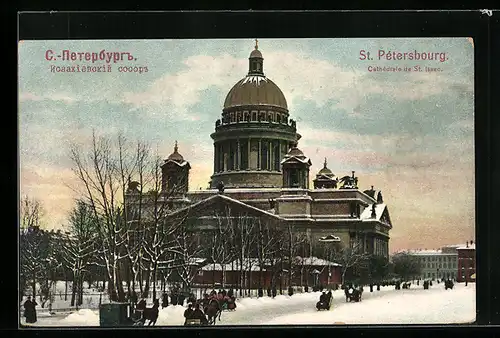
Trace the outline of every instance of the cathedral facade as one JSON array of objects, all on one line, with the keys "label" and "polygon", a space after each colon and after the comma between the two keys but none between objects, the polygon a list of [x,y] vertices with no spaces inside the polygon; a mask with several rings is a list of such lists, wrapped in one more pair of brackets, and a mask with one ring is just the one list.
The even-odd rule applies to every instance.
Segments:
[{"label": "cathedral facade", "polygon": [[[366,253],[388,257],[389,232],[392,227],[388,209],[381,192],[372,188],[364,191],[358,188],[358,179],[354,172],[339,178],[328,168],[326,159],[310,185],[310,171],[312,163],[309,157],[300,150],[298,144],[301,136],[297,131],[296,121],[291,119],[285,96],[278,86],[264,75],[264,57],[256,45],[250,55],[248,73],[231,88],[225,99],[221,118],[215,122],[215,131],[210,135],[214,145],[213,173],[210,178],[208,189],[191,191],[188,187],[190,164],[180,153],[176,142],[173,152],[165,161],[162,167],[162,190],[165,194],[177,186],[175,193],[169,193],[169,203],[178,211],[187,210],[198,219],[201,227],[208,210],[225,205],[234,206],[241,210],[247,210],[257,216],[284,224],[292,224],[295,230],[306,232],[313,242],[324,236],[333,235],[339,237],[342,246],[352,246],[357,242]],[[133,185],[129,190],[129,197],[138,191]]]}]

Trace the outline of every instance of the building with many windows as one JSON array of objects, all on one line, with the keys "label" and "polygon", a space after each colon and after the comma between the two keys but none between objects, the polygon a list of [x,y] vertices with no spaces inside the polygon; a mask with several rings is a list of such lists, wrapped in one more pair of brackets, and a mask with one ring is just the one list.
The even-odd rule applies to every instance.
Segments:
[{"label": "building with many windows", "polygon": [[471,241],[457,248],[458,256],[458,273],[457,282],[475,282],[476,264],[476,258],[475,260],[476,253],[475,242]]},{"label": "building with many windows", "polygon": [[475,280],[475,244],[471,241],[465,244],[449,245],[445,246],[440,249],[432,250],[423,249],[403,251],[417,258],[420,264],[421,270],[420,278],[423,279],[451,278],[464,283],[466,276],[469,282]]},{"label": "building with many windows", "polygon": [[420,279],[434,279],[449,278],[456,279],[457,277],[458,257],[456,248],[450,247],[444,247],[437,250],[413,250],[407,251],[407,253],[417,258],[420,264],[421,270]]}]

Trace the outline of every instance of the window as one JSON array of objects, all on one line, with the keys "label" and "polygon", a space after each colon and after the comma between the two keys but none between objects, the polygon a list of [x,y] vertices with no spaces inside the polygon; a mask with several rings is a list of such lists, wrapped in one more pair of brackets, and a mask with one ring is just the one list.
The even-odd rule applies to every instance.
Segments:
[{"label": "window", "polygon": [[261,143],[261,167],[260,165],[261,170],[268,170],[268,164],[269,156],[268,151],[269,153],[268,143],[266,140],[262,140]]},{"label": "window", "polygon": [[256,111],[252,111],[252,121],[257,121],[257,112]]},{"label": "window", "polygon": [[246,141],[240,141],[240,149],[241,159],[240,170],[244,170],[248,169],[248,142]]},{"label": "window", "polygon": [[235,151],[233,143],[231,143],[233,142],[229,143],[229,155],[227,167],[228,170],[234,170],[235,155]]},{"label": "window", "polygon": [[298,169],[292,169],[290,173],[290,186],[293,187],[298,187],[300,186],[299,179],[299,173]]},{"label": "window", "polygon": [[278,171],[280,171],[280,160],[281,160],[280,156],[280,152],[279,141],[273,141],[273,148],[274,162],[274,166],[273,170]]}]

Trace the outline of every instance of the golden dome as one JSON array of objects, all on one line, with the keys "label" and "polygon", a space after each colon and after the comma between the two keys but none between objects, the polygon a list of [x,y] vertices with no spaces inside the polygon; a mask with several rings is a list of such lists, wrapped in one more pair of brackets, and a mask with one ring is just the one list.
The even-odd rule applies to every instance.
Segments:
[{"label": "golden dome", "polygon": [[249,70],[247,76],[236,83],[229,92],[226,97],[224,104],[224,109],[235,107],[254,105],[266,105],[280,107],[287,110],[287,103],[284,94],[276,84],[268,78],[265,75],[263,71],[263,59],[262,54],[258,49],[257,39],[255,48],[251,53],[249,57]]},{"label": "golden dome", "polygon": [[251,105],[267,105],[276,106],[287,109],[287,103],[284,94],[274,82],[264,76],[257,76],[249,75],[237,82],[229,92],[224,103],[224,109],[232,107]]}]

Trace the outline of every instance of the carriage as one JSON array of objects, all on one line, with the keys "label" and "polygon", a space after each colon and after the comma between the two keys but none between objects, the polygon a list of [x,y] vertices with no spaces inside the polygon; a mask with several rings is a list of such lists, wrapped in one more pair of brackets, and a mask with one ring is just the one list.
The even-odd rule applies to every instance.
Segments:
[{"label": "carriage", "polygon": [[361,300],[363,291],[362,288],[351,288],[345,290],[346,298],[346,302],[352,302],[352,301],[356,302],[360,302]]},{"label": "carriage", "polygon": [[143,315],[143,310],[137,310],[133,311],[130,303],[111,303],[107,304],[101,304],[99,310],[99,319],[101,327],[132,326],[143,326],[145,322],[145,319]]},{"label": "carriage", "polygon": [[330,310],[332,303],[332,301],[333,297],[329,297],[329,300],[327,302],[323,301],[318,301],[316,305],[316,307],[318,311],[323,310]]},{"label": "carriage", "polygon": [[453,289],[454,285],[453,281],[452,281],[448,279],[448,280],[445,281],[445,290],[449,289]]},{"label": "carriage", "polygon": [[201,320],[199,319],[187,319],[186,322],[186,326],[202,326]]}]

